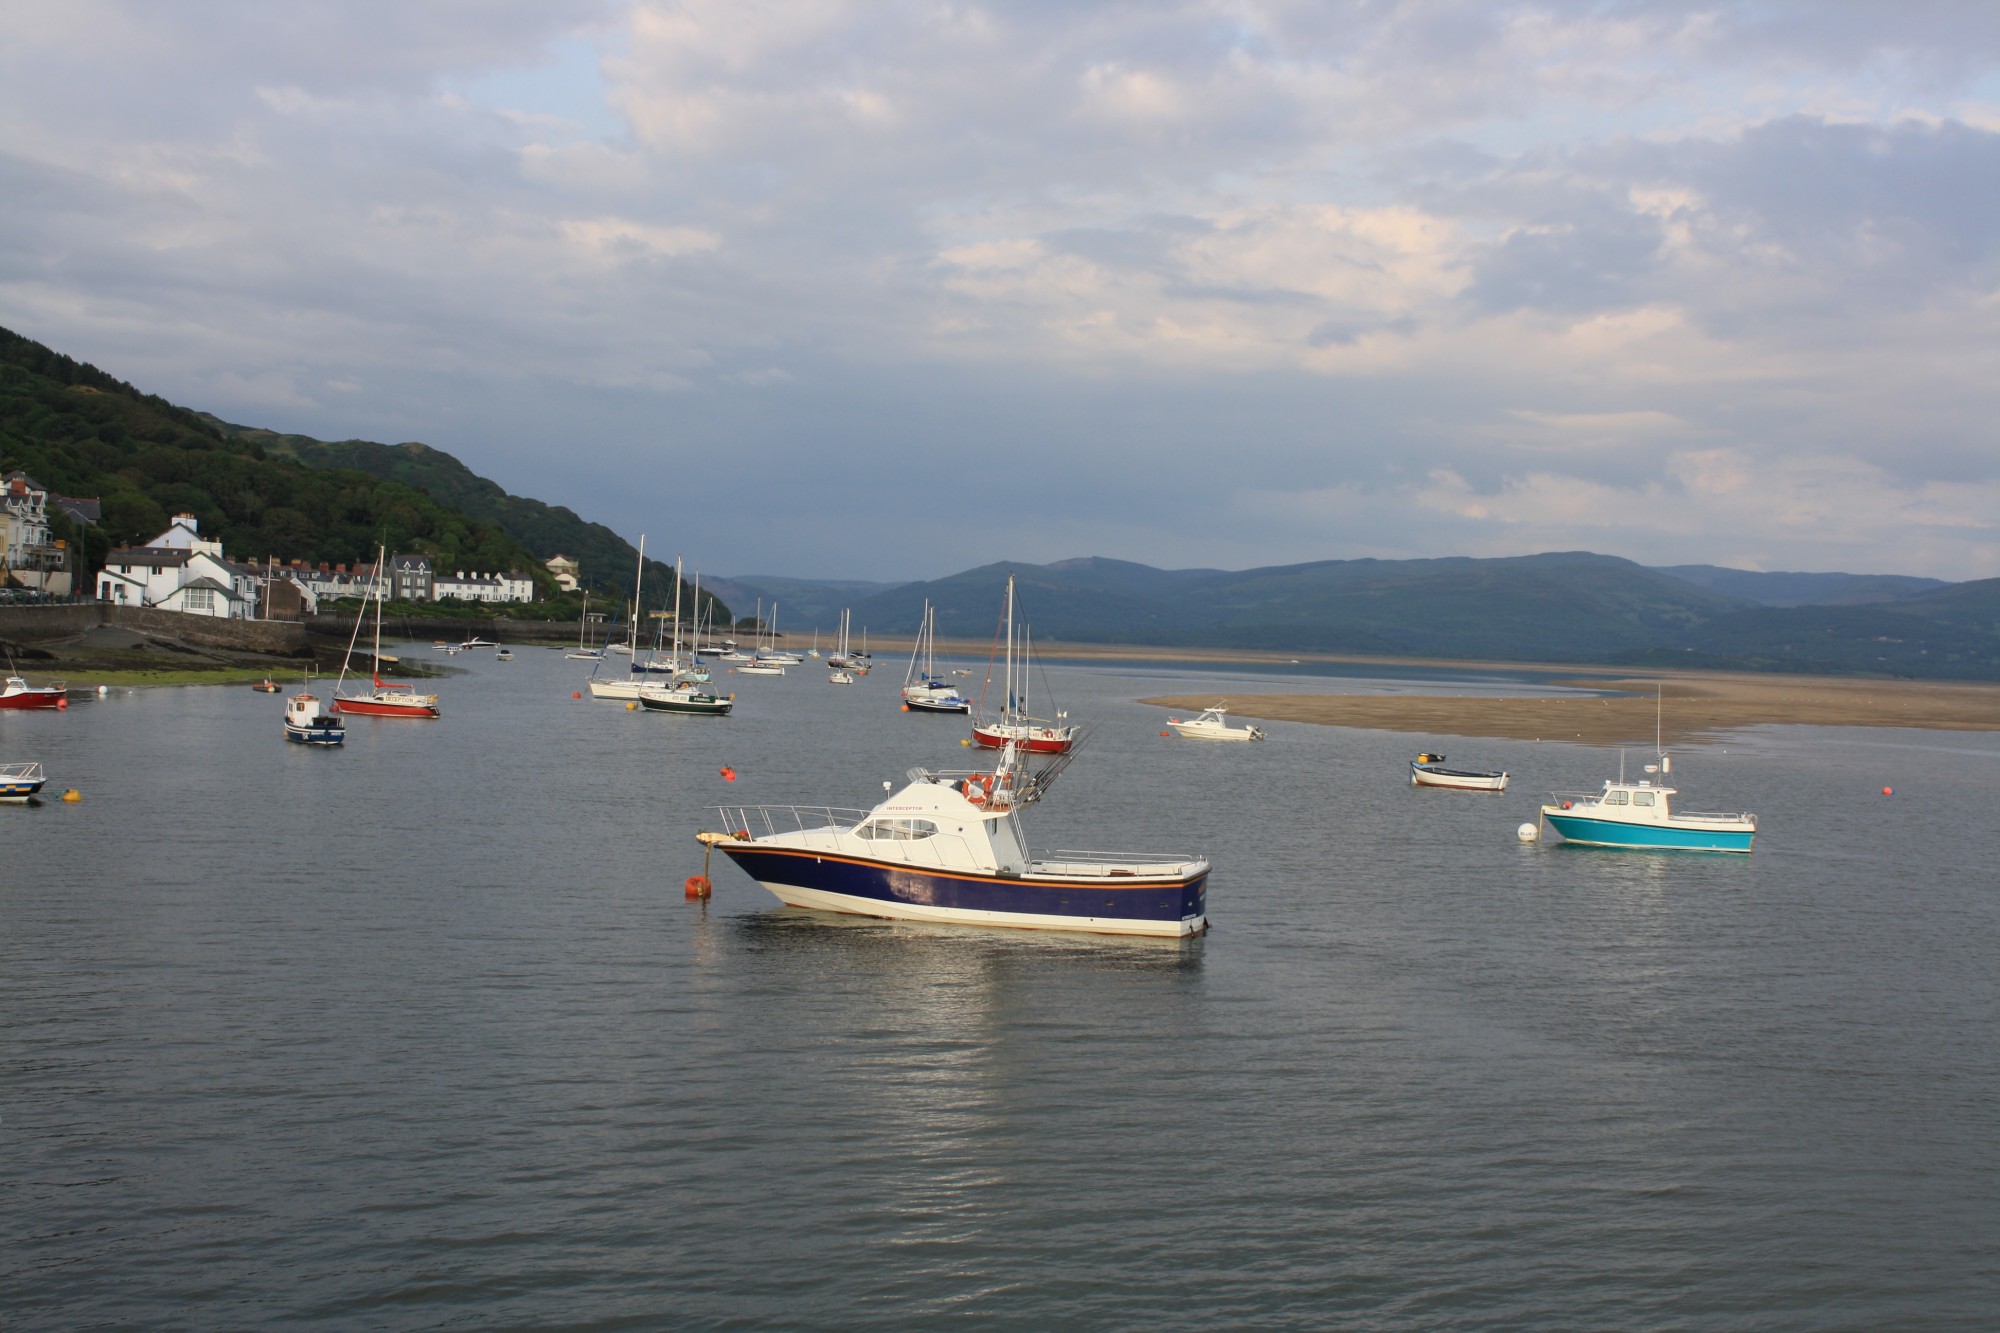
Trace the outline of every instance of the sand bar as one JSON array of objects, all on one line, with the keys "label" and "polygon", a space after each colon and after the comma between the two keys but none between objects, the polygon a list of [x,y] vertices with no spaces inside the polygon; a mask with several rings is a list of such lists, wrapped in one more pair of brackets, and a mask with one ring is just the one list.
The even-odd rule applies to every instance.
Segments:
[{"label": "sand bar", "polygon": [[[1655,733],[1655,686],[1663,686],[1662,729],[1665,740],[1679,744],[1707,742],[1744,727],[1771,724],[1882,727],[1969,731],[2000,731],[2000,684],[1893,681],[1829,677],[1676,672],[1657,675],[1567,677],[1553,682],[1570,688],[1621,691],[1613,697],[1449,696],[1373,695],[1336,693],[1231,695],[1228,706],[1233,717],[1397,731],[1424,735],[1559,740],[1597,744],[1651,743]],[[1218,702],[1214,693],[1148,698],[1140,702],[1192,712]]]}]

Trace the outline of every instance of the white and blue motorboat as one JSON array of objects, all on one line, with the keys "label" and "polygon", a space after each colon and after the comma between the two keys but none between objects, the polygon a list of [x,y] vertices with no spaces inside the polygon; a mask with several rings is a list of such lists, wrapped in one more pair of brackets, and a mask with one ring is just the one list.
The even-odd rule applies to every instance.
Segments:
[{"label": "white and blue motorboat", "polygon": [[[1671,801],[1678,789],[1647,779],[1629,782],[1621,778],[1606,781],[1602,791],[1593,793],[1557,793],[1551,803],[1541,807],[1541,819],[1568,841],[1589,846],[1631,849],[1750,853],[1758,821],[1752,813],[1672,812]],[[1671,760],[1662,755],[1658,764],[1646,768],[1664,777],[1671,769]]]},{"label": "white and blue motorboat", "polygon": [[339,714],[323,709],[317,696],[303,691],[288,698],[285,715],[285,736],[288,741],[301,744],[323,746],[337,746],[344,743],[344,722]]},{"label": "white and blue motorboat", "polygon": [[36,762],[0,764],[0,801],[11,803],[28,803],[42,790],[46,780],[41,764]]},{"label": "white and blue motorboat", "polygon": [[1197,856],[1064,851],[1029,855],[1018,814],[1045,790],[1057,763],[1034,775],[1019,767],[1011,744],[991,772],[948,773],[911,769],[907,783],[869,811],[797,806],[721,807],[726,830],[698,835],[789,906],[894,919],[1145,936],[1189,937],[1206,929],[1207,860]]}]

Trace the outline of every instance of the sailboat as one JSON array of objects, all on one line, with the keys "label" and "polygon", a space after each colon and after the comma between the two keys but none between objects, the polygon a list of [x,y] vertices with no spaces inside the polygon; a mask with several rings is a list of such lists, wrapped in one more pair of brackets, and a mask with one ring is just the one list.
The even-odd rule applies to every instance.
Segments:
[{"label": "sailboat", "polygon": [[[748,661],[742,662],[735,669],[738,674],[761,675],[786,675],[785,664],[769,657],[765,643],[765,625],[759,598],[757,605],[756,629],[757,643]],[[776,603],[772,611],[775,617]]]},{"label": "sailboat", "polygon": [[565,653],[566,658],[574,660],[601,660],[604,655],[603,650],[589,645],[588,639],[588,589],[583,592],[583,605],[579,623],[579,641],[576,649]]},{"label": "sailboat", "polygon": [[935,608],[926,600],[919,632],[914,645],[902,692],[904,710],[938,713],[970,713],[970,701],[960,696],[956,688],[938,674],[935,659]]},{"label": "sailboat", "polygon": [[841,670],[848,670],[857,665],[850,652],[849,641],[851,618],[851,609],[843,609],[840,618],[836,645],[826,660],[830,667]]},{"label": "sailboat", "polygon": [[[645,684],[644,669],[636,657],[636,647],[638,640],[639,610],[643,581],[645,535],[641,534],[638,545],[637,566],[635,576],[635,589],[629,624],[630,645],[622,650],[635,653],[631,676],[624,680],[599,679],[597,672],[602,665],[602,660],[587,682],[587,687],[593,699],[637,700],[639,691]],[[611,645],[610,652],[621,651],[621,645]]]},{"label": "sailboat", "polygon": [[997,749],[1012,743],[1032,753],[1063,754],[1068,752],[1077,744],[1078,728],[1066,722],[1067,714],[1059,711],[1054,721],[1033,718],[1027,714],[1026,696],[1031,654],[1025,647],[1022,653],[1018,690],[1016,680],[1015,621],[1015,579],[1009,575],[1004,608],[1005,673],[1003,679],[1004,699],[996,719],[974,723],[971,739],[980,746]]},{"label": "sailboat", "polygon": [[378,560],[371,579],[369,597],[375,608],[374,641],[370,677],[373,688],[349,694],[342,688],[352,666],[352,659],[362,623],[368,614],[366,601],[359,613],[335,692],[332,708],[335,713],[365,716],[408,718],[436,718],[440,716],[437,695],[417,692],[409,686],[382,681],[378,673],[383,660],[380,641],[384,598],[379,587],[381,571],[386,560],[386,550],[384,546],[378,550]]},{"label": "sailboat", "polygon": [[675,664],[677,672],[668,684],[645,683],[638,691],[637,698],[642,707],[650,711],[709,716],[726,716],[733,709],[733,698],[695,690],[694,683],[680,670],[681,584],[681,561],[677,556],[673,633],[670,661]]},{"label": "sailboat", "polygon": [[799,655],[788,650],[780,649],[777,643],[778,604],[774,600],[769,627],[767,646],[759,655],[759,661],[785,666],[801,665],[803,660]]}]

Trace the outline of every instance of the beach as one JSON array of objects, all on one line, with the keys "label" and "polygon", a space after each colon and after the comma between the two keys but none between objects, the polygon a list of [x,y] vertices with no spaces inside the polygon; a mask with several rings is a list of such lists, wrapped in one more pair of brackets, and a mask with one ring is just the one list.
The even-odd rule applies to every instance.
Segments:
[{"label": "beach", "polygon": [[[1335,692],[1235,695],[1228,701],[1231,717],[1406,732],[1419,735],[1578,741],[1597,745],[1651,742],[1655,734],[1656,705],[1662,739],[1675,744],[1703,743],[1748,726],[1779,724],[1983,731],[2000,730],[2000,683],[1965,683],[1720,673],[1670,672],[1644,675],[1581,675],[1553,681],[1563,687],[1618,692],[1608,697],[1582,696],[1366,695]],[[1217,702],[1213,694],[1150,697],[1140,702],[1194,713]]]}]

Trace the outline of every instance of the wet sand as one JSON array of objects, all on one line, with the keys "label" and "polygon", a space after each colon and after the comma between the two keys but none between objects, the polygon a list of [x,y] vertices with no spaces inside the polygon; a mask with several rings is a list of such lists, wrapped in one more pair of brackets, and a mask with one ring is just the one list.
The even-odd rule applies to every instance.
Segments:
[{"label": "wet sand", "polygon": [[[2000,684],[1893,681],[1716,673],[1666,673],[1656,676],[1578,676],[1554,682],[1566,687],[1622,692],[1612,697],[1379,696],[1341,693],[1232,695],[1228,706],[1232,717],[1397,731],[1423,735],[1578,741],[1594,744],[1650,743],[1655,736],[1655,685],[1665,687],[1660,722],[1666,741],[1698,744],[1751,725],[1786,724],[1990,731],[2000,730]],[[1217,702],[1214,693],[1148,698],[1143,703],[1193,712]]]}]

